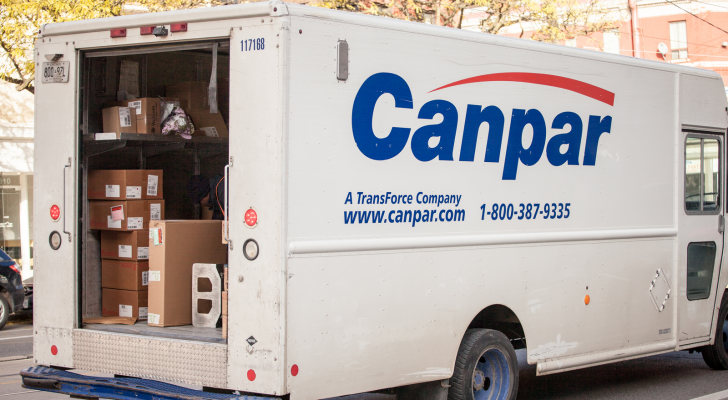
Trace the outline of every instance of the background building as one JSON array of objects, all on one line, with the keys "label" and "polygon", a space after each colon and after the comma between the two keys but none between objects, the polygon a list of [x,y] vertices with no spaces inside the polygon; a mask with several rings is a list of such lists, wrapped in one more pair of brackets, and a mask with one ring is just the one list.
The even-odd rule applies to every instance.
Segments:
[{"label": "background building", "polygon": [[[684,65],[713,70],[722,75],[724,83],[728,81],[728,1],[646,0],[631,2],[625,1],[603,3],[619,15],[621,22],[613,29],[595,33],[590,36],[578,36],[564,40],[561,44],[569,46]],[[499,34],[506,36],[528,38],[532,36],[535,27],[528,24],[515,24],[502,29]],[[481,9],[471,7],[464,15],[462,27],[469,30],[479,31],[478,21],[484,17]]]},{"label": "background building", "polygon": [[34,95],[26,91],[18,92],[15,84],[0,81],[0,246],[21,265],[24,279],[32,277],[32,256],[33,240],[32,233],[33,211],[33,119]]}]

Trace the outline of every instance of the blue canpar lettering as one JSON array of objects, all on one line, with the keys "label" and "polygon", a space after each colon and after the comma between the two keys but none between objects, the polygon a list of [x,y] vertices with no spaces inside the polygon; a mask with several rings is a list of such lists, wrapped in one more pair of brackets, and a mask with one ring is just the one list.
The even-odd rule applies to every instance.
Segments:
[{"label": "blue canpar lettering", "polygon": [[[444,100],[433,100],[426,103],[419,110],[418,119],[431,120],[438,114],[444,119],[438,124],[426,125],[416,130],[410,139],[411,127],[392,127],[388,136],[379,139],[373,132],[372,123],[376,102],[383,94],[390,94],[395,98],[395,108],[413,109],[413,99],[411,91],[406,81],[398,75],[390,73],[378,73],[369,77],[361,86],[354,101],[352,112],[352,131],[357,147],[368,158],[379,161],[391,159],[401,153],[409,140],[412,153],[417,160],[424,162],[434,160],[452,161],[458,122],[458,112],[453,104]],[[578,165],[583,128],[582,118],[574,112],[562,112],[555,117],[551,124],[551,129],[563,129],[569,124],[569,132],[556,135],[546,141],[546,121],[538,109],[514,109],[511,115],[502,180],[515,180],[519,165],[534,166],[546,152],[547,161],[553,166]],[[501,109],[493,105],[485,107],[469,104],[467,108],[459,157],[459,161],[474,162],[479,129],[486,122],[488,131],[484,162],[499,163],[502,146],[505,117]],[[598,143],[602,135],[611,132],[612,117],[591,115],[588,120],[586,142],[581,165],[595,166]],[[523,133],[528,125],[533,130],[533,138],[527,149],[523,145]],[[438,140],[436,147],[429,147],[429,139],[437,136]],[[566,152],[560,152],[565,144]]]}]

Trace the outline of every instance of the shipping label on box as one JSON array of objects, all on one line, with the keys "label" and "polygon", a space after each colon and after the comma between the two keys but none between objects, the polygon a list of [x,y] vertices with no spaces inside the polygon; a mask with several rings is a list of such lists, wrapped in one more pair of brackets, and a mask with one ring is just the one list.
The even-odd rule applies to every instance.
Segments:
[{"label": "shipping label on box", "polygon": [[126,193],[126,198],[129,199],[142,199],[141,186],[127,186]]},{"label": "shipping label on box", "polygon": [[130,245],[119,245],[119,248],[118,257],[123,258],[131,258],[132,256],[132,246]]},{"label": "shipping label on box", "polygon": [[156,175],[149,174],[147,180],[147,196],[151,196],[152,197],[157,196],[157,189],[159,182],[159,177]]},{"label": "shipping label on box", "polygon": [[106,185],[106,197],[109,198],[116,198],[120,197],[120,185]]},{"label": "shipping label on box", "polygon": [[132,230],[139,230],[144,229],[144,218],[142,217],[129,217],[127,221],[127,229]]}]

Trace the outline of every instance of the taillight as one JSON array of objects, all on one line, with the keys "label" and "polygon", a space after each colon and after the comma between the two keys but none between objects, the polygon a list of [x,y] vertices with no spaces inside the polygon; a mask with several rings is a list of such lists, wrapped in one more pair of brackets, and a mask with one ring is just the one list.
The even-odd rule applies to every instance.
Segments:
[{"label": "taillight", "polygon": [[186,32],[187,30],[187,23],[178,23],[176,24],[171,24],[170,27],[171,32]]},{"label": "taillight", "polygon": [[140,30],[140,35],[149,35],[153,34],[154,26],[150,26],[148,27],[141,27]]},{"label": "taillight", "polygon": [[14,262],[11,266],[10,264],[10,268],[19,275],[22,276],[22,274],[21,272],[17,267],[15,263]]},{"label": "taillight", "polygon": [[114,29],[110,30],[110,37],[113,38],[126,37],[126,29],[124,28],[122,29]]}]

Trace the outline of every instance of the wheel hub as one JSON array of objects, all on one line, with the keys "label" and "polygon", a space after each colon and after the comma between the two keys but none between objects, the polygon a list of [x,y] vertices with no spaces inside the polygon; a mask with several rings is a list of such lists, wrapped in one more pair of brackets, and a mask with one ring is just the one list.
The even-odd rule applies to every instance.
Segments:
[{"label": "wheel hub", "polygon": [[486,378],[483,372],[477,369],[476,369],[473,375],[473,391],[477,392],[478,391],[482,390],[484,387]]}]

